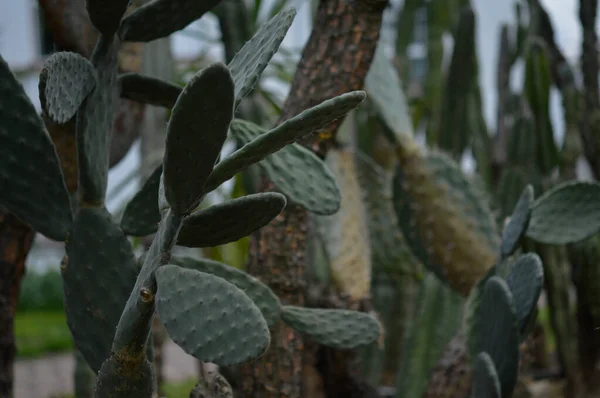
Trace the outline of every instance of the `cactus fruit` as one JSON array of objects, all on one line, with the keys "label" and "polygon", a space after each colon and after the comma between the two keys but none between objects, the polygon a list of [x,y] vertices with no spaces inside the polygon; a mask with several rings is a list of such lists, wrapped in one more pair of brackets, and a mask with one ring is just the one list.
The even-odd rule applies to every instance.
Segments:
[{"label": "cactus fruit", "polygon": [[[333,214],[339,210],[341,194],[333,174],[326,164],[311,151],[296,143],[294,143],[270,155],[258,163],[260,168],[281,193],[285,194],[292,202],[301,206],[314,214],[323,215]],[[253,129],[254,125],[234,124],[230,130],[230,134],[243,146],[264,133],[264,129]],[[295,170],[303,170],[304,174],[297,174]]]},{"label": "cactus fruit", "polygon": [[155,273],[158,286],[156,301],[157,311],[171,338],[187,352],[202,361],[214,363],[223,366],[235,364],[255,358],[262,354],[268,348],[270,336],[268,327],[258,308],[250,298],[234,285],[216,276],[198,271],[169,264],[162,267]]},{"label": "cactus fruit", "polygon": [[286,305],[282,309],[282,318],[285,323],[295,330],[304,334],[319,344],[339,349],[354,349],[372,343],[380,338],[381,330],[378,321],[372,316],[366,313],[348,310],[343,310],[308,308]]},{"label": "cactus fruit", "polygon": [[[234,95],[234,84],[232,76],[226,66],[218,62],[203,69],[193,77],[182,92],[173,108],[171,117],[167,127],[166,146],[163,165],[165,196],[171,208],[179,215],[187,215],[197,206],[205,193],[203,189],[224,144],[233,115]],[[190,148],[202,148],[204,156],[199,156]],[[210,91],[212,95],[206,95]]]},{"label": "cactus fruit", "polygon": [[546,192],[533,203],[531,211],[531,219],[525,236],[541,243],[558,245],[578,242],[600,231],[600,184],[595,182],[569,181],[558,185]]},{"label": "cactus fruit", "polygon": [[92,55],[92,63],[96,71],[97,79],[96,87],[85,100],[82,106],[77,112],[77,145],[79,176],[79,187],[81,200],[86,203],[96,205],[103,202],[106,192],[108,177],[110,142],[112,136],[113,120],[116,114],[117,94],[116,87],[119,44],[118,40],[101,37]]},{"label": "cactus fruit", "polygon": [[505,258],[510,255],[516,250],[527,230],[529,224],[531,212],[530,211],[530,207],[534,199],[533,189],[531,185],[527,185],[516,205],[510,220],[503,230],[500,252],[501,258]]},{"label": "cactus fruit", "polygon": [[157,198],[162,172],[162,163],[153,172],[148,178],[140,190],[129,202],[126,207],[121,220],[120,226],[124,233],[131,236],[146,236],[156,232],[161,218],[158,208]]},{"label": "cactus fruit", "polygon": [[481,298],[481,302],[474,319],[474,324],[469,325],[470,329],[468,337],[469,351],[472,358],[476,358],[482,352],[487,352],[492,360],[497,370],[503,398],[511,397],[516,383],[519,366],[519,333],[517,316],[513,296],[507,283],[501,277],[493,276],[486,281]]},{"label": "cactus fruit", "polygon": [[[105,208],[80,208],[76,218],[66,248],[66,261],[61,267],[64,284],[65,306],[67,322],[78,348],[94,371],[98,372],[105,359],[109,356],[116,327],[137,275],[137,269],[131,246],[123,232],[112,221],[111,216]],[[90,248],[95,248],[95,252],[91,255]]]},{"label": "cactus fruit", "polygon": [[180,86],[151,77],[136,73],[125,73],[118,76],[118,82],[121,98],[124,98],[146,104],[168,108],[173,108],[182,90]]},{"label": "cactus fruit", "polygon": [[184,268],[194,269],[199,271],[217,276],[233,284],[243,291],[256,305],[260,310],[269,327],[273,326],[280,318],[281,306],[279,299],[269,288],[257,279],[247,273],[232,267],[215,261],[204,259],[196,259],[187,257],[181,258],[173,258],[173,263]]},{"label": "cactus fruit", "polygon": [[493,361],[487,352],[481,352],[477,357],[474,368],[473,383],[473,392],[472,398],[501,398],[501,389],[496,369]]},{"label": "cactus fruit", "polygon": [[148,42],[171,35],[173,33],[183,29],[193,22],[199,19],[219,3],[219,0],[212,0],[199,2],[195,0],[156,0],[139,7],[124,18],[121,22],[118,33],[120,37],[123,41],[143,42]]},{"label": "cactus fruit", "polygon": [[64,241],[73,222],[69,197],[54,146],[46,130],[31,101],[9,68],[5,60],[0,55],[0,203],[23,221],[33,226],[35,230],[56,241]]},{"label": "cactus fruit", "polygon": [[248,195],[206,208],[193,213],[184,221],[176,243],[181,246],[192,247],[212,247],[232,242],[242,238],[270,223],[286,206],[286,196],[273,192]]},{"label": "cactus fruit", "polygon": [[357,176],[354,151],[347,149],[330,149],[325,160],[331,168],[340,187],[341,193],[341,209],[333,215],[316,217],[316,221],[320,234],[324,238],[325,248],[329,262],[331,279],[341,293],[348,295],[351,300],[359,301],[369,296],[371,281],[371,249],[365,210],[362,198],[362,193]]},{"label": "cactus fruit", "polygon": [[93,66],[89,61],[76,53],[64,52],[58,52],[47,58],[40,73],[39,88],[39,95],[41,106],[44,112],[54,123],[63,124],[67,122],[73,117],[84,100],[96,86],[96,74]]}]

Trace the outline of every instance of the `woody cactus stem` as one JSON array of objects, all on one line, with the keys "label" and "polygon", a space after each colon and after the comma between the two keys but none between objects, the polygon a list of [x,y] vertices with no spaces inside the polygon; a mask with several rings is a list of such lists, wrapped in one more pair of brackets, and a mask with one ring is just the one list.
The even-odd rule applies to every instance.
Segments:
[{"label": "woody cactus stem", "polygon": [[[317,11],[311,35],[304,50],[291,87],[290,93],[280,117],[280,123],[327,98],[346,92],[362,88],[377,45],[383,11],[387,4],[385,0],[362,0],[351,2],[340,0],[322,0]],[[305,253],[307,245],[307,210],[289,203],[285,210],[270,224],[252,236],[250,248],[250,260],[246,270],[271,287],[283,303],[291,305],[304,305]],[[280,323],[271,329],[271,342],[269,350],[254,363],[244,365],[241,370],[241,389],[237,397],[301,397],[304,340],[290,328]],[[342,120],[340,119],[326,127],[318,136],[312,135],[301,143],[323,157],[334,142],[335,134]],[[271,182],[264,176],[260,187],[263,192],[276,190]],[[327,391],[327,396],[350,396],[338,391]],[[349,386],[325,381],[325,385],[341,388]],[[322,375],[325,380],[329,375]]]}]

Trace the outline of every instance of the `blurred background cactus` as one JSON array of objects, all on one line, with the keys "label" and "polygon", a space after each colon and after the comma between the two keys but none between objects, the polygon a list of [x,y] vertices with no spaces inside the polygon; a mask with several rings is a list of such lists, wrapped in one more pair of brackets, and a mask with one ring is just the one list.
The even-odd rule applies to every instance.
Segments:
[{"label": "blurred background cactus", "polygon": [[[281,47],[295,16],[292,3],[227,0],[197,4],[191,0],[117,1],[101,6],[94,1],[57,4],[40,0],[59,46],[44,64],[39,81],[40,118],[5,64],[0,71],[0,175],[1,234],[18,242],[2,254],[14,264],[9,287],[15,313],[21,266],[31,244],[32,230],[66,245],[61,282],[31,275],[21,287],[20,310],[61,307],[56,291],[64,290],[64,308],[75,357],[74,396],[171,396],[164,377],[163,344],[171,340],[199,361],[195,386],[176,396],[253,397],[594,397],[599,395],[598,234],[600,227],[600,192],[596,129],[600,104],[596,28],[597,1],[579,0],[579,18],[583,34],[581,62],[571,64],[555,40],[553,21],[540,0],[514,0],[514,22],[502,25],[497,36],[495,126],[486,121],[476,38],[480,23],[474,2],[469,0],[381,2],[312,2],[313,28],[303,51]],[[140,179],[140,188],[123,207],[107,212],[107,170],[119,162],[138,135],[141,139],[141,165],[121,186]],[[168,37],[204,15],[213,17],[221,38],[184,29],[194,40],[222,48],[220,56],[206,53],[176,69]],[[11,395],[12,377],[2,372],[0,394]],[[552,113],[551,98],[558,93],[561,103],[561,124]],[[411,47],[416,41],[424,52],[416,71]],[[85,21],[78,28],[64,15]],[[12,367],[10,349],[2,363]],[[285,97],[268,80],[284,87]]]}]

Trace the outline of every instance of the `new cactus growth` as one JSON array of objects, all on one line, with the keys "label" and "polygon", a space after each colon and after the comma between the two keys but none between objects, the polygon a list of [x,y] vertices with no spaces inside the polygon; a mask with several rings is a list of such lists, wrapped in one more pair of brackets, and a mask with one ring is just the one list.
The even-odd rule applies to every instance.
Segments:
[{"label": "new cactus growth", "polygon": [[[149,342],[152,318],[157,312],[175,342],[200,360],[229,366],[258,357],[269,346],[269,325],[279,318],[325,344],[351,349],[378,340],[381,331],[376,319],[366,314],[352,311],[308,309],[283,306],[267,287],[245,273],[214,263],[182,264],[171,258],[171,250],[177,244],[200,247],[234,241],[269,223],[286,206],[286,196],[276,193],[251,195],[198,211],[202,197],[236,174],[341,117],[364,101],[365,92],[352,92],[328,100],[267,131],[242,120],[234,120],[234,110],[255,83],[280,44],[295,15],[295,10],[281,12],[259,32],[259,39],[248,42],[229,67],[217,62],[197,72],[177,95],[166,131],[166,148],[163,161],[128,207],[120,226],[114,223],[104,204],[107,183],[109,146],[118,95],[131,95],[168,106],[177,88],[161,81],[140,90],[138,76],[117,77],[117,56],[121,40],[152,40],[182,28],[210,9],[213,3],[154,1],[122,18],[127,2],[112,2],[109,8],[99,8],[98,2],[87,1],[91,19],[101,34],[90,62],[68,53],[56,53],[45,66],[39,89],[45,112],[59,124],[76,118],[79,188],[76,206],[71,205],[56,151],[41,119],[4,60],[0,58],[0,203],[50,239],[66,242],[66,255],[62,268],[68,326],[83,357],[97,374],[96,397],[150,397],[155,387]],[[330,171],[317,157],[307,161],[313,165],[311,179],[326,178],[328,206],[322,211],[334,213],[339,206],[339,191]],[[230,127],[258,130],[229,157],[218,159]],[[123,230],[138,236],[157,232],[140,268]],[[170,88],[162,99],[155,90]],[[30,159],[27,167],[19,159]],[[68,70],[81,71],[77,74],[64,73]]]}]

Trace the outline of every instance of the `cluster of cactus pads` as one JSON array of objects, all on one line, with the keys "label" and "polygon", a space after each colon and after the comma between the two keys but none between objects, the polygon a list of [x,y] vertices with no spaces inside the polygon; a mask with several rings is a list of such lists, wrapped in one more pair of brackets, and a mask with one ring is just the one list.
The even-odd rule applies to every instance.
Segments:
[{"label": "cluster of cactus pads", "polygon": [[[327,100],[269,130],[233,117],[237,106],[251,90],[282,41],[296,14],[293,9],[282,11],[260,29],[227,66],[217,62],[197,72],[184,88],[138,74],[117,75],[117,56],[121,41],[148,41],[167,36],[202,16],[215,2],[156,0],[126,15],[128,0],[106,2],[87,0],[87,8],[92,22],[101,34],[90,61],[74,53],[58,52],[49,57],[40,76],[39,93],[44,118],[60,126],[75,121],[74,151],[77,161],[77,190],[68,190],[56,148],[41,118],[4,60],[0,57],[0,204],[45,236],[65,243],[66,253],[61,267],[68,324],[79,352],[97,375],[97,397],[150,397],[156,389],[152,365],[151,323],[156,312],[173,340],[188,353],[203,361],[227,366],[255,359],[269,347],[269,327],[280,320],[321,344],[348,350],[377,341],[381,332],[379,324],[371,315],[355,311],[306,308],[283,305],[269,287],[244,272],[214,261],[171,257],[173,246],[208,247],[235,241],[271,222],[291,200],[318,214],[334,214],[340,207],[340,193],[332,173],[320,159],[294,141],[345,115],[365,99],[364,91],[352,92]],[[109,149],[118,95],[172,109],[166,132],[166,147],[162,163],[129,204],[119,225],[115,222],[104,204],[107,185]],[[198,208],[206,194],[256,162],[283,192],[253,194],[204,209]],[[143,236],[155,234],[150,248],[138,264],[127,236]],[[219,156],[226,138],[238,139],[243,144],[227,158]]]}]

